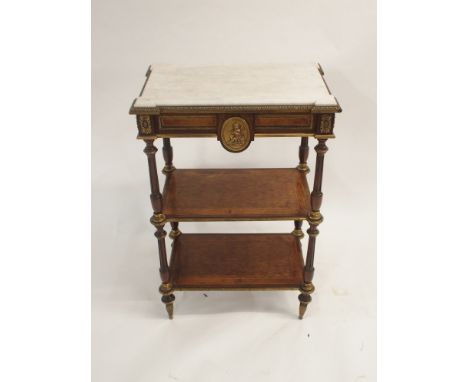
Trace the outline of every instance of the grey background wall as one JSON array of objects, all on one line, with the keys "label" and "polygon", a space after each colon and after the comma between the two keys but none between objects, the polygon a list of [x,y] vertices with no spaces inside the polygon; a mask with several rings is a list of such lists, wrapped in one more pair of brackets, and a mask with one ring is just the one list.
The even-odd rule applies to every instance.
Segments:
[{"label": "grey background wall", "polygon": [[[92,19],[92,217],[93,381],[166,381],[295,380],[308,374],[322,381],[375,381],[375,222],[376,188],[375,153],[376,84],[375,1],[213,1],[126,1],[94,0]],[[159,283],[156,242],[150,223],[149,183],[142,143],[136,140],[135,117],[127,115],[130,104],[140,91],[148,65],[153,62],[190,65],[317,61],[322,64],[328,84],[344,110],[336,119],[336,140],[331,140],[325,162],[323,222],[317,246],[315,283],[317,288],[305,320],[295,319],[298,302],[296,292],[240,293],[176,293],[175,320],[168,321],[156,290]],[[182,139],[173,141],[175,166],[181,168],[210,167],[288,167],[297,165],[298,138],[255,139],[248,150],[240,154],[227,153],[215,139]],[[254,223],[227,223],[181,224],[184,232],[289,232],[292,223]]]}]

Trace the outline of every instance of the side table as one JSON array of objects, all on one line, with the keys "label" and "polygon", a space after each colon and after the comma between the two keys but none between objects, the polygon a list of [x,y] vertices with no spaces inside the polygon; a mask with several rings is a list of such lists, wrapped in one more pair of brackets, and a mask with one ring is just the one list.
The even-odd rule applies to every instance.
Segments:
[{"label": "side table", "polygon": [[[319,64],[184,67],[154,64],[148,69],[143,89],[131,106],[130,113],[136,115],[139,138],[147,144],[144,150],[148,160],[153,214],[150,220],[155,227],[159,250],[161,285],[159,289],[169,317],[173,318],[174,290],[274,290],[299,289],[299,319],[303,317],[314,290],[313,283],[315,247],[319,224],[324,220],[321,214],[323,166],[327,140],[334,137],[335,113],[340,112],[341,108],[323,78],[323,72]],[[173,151],[170,139],[181,137],[205,137],[216,138],[226,150],[236,154],[246,150],[256,137],[301,137],[298,166],[294,168],[228,169],[176,169],[173,163]],[[269,221],[273,220],[294,220],[294,229],[291,233],[277,234],[195,234],[181,233],[179,222],[222,221]],[[317,138],[314,183],[310,193],[306,175],[308,171],[309,137]],[[163,148],[165,183],[161,194],[157,170],[154,139],[163,138]],[[309,223],[307,255],[304,263],[300,241],[303,236],[302,224],[305,219]],[[169,264],[165,245],[166,223],[171,225],[172,251]]]}]

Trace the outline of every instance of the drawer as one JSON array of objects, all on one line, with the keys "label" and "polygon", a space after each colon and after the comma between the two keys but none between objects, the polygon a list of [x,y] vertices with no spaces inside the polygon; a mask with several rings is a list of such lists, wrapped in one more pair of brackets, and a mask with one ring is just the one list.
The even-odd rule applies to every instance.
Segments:
[{"label": "drawer", "polygon": [[306,114],[256,114],[254,120],[254,124],[255,134],[262,135],[292,135],[304,133],[305,134],[312,134],[314,126],[314,119],[310,113]]},{"label": "drawer", "polygon": [[217,130],[218,119],[217,115],[214,114],[210,115],[165,115],[159,117],[159,134],[181,136],[198,136],[215,135]]},{"label": "drawer", "polygon": [[268,115],[255,115],[255,126],[260,128],[269,127],[311,127],[312,123],[312,118],[311,114],[281,115],[270,114]]},{"label": "drawer", "polygon": [[161,129],[170,128],[183,128],[187,127],[204,128],[210,128],[208,127],[216,128],[217,124],[217,119],[216,115],[178,115],[170,116],[166,115],[160,117],[160,123]]}]

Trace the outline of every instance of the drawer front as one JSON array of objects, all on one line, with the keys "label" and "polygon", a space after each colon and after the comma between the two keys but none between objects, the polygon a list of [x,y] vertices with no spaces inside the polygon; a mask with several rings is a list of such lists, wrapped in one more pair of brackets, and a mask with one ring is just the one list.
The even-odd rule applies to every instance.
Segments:
[{"label": "drawer front", "polygon": [[269,127],[311,127],[312,119],[310,114],[286,115],[276,115],[255,115],[255,126],[260,128]]},{"label": "drawer front", "polygon": [[158,133],[162,135],[187,136],[198,136],[215,135],[217,130],[218,118],[216,114],[210,115],[165,115],[159,117],[159,126]]},{"label": "drawer front", "polygon": [[217,119],[216,115],[191,115],[187,116],[160,116],[160,123],[161,129],[184,128],[188,127],[203,128],[216,128],[217,124]]},{"label": "drawer front", "polygon": [[313,129],[314,121],[311,114],[289,114],[285,115],[277,114],[257,114],[254,119],[255,129],[255,133],[260,135],[264,134],[279,135],[298,134],[305,133],[313,134]]}]

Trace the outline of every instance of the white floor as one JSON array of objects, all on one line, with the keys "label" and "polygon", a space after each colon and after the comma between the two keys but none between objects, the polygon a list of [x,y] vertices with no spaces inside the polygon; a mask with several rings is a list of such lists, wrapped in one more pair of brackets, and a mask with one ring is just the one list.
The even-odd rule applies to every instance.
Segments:
[{"label": "white floor", "polygon": [[93,341],[95,345],[93,355],[93,381],[100,381],[243,381],[298,381],[310,376],[311,380],[330,381],[375,381],[375,376],[369,365],[374,359],[374,318],[361,304],[355,306],[347,291],[331,289],[317,295],[304,320],[298,320],[295,315],[297,308],[297,292],[242,293],[238,292],[212,293],[178,293],[175,318],[171,321],[166,318],[161,304],[155,299],[148,301],[133,301],[102,304],[94,307]]}]

